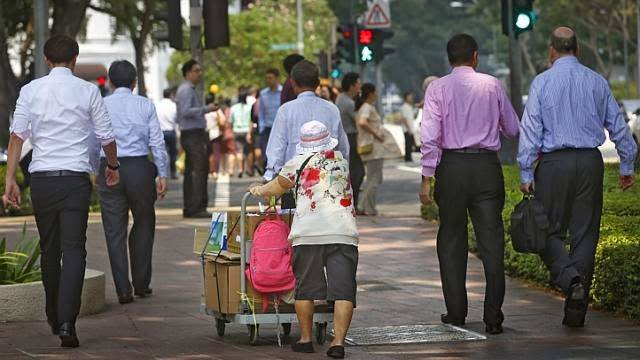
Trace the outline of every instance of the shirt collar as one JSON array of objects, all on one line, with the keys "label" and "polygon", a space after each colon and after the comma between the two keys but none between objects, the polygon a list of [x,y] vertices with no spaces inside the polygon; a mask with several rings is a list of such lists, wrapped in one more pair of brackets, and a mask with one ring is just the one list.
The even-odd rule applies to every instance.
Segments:
[{"label": "shirt collar", "polygon": [[457,66],[453,68],[451,72],[452,74],[461,73],[473,73],[477,72],[470,66]]},{"label": "shirt collar", "polygon": [[128,94],[132,94],[132,90],[130,88],[122,87],[118,87],[114,92],[114,94],[120,94],[118,93]]},{"label": "shirt collar", "polygon": [[565,56],[560,58],[559,58],[553,63],[553,67],[557,66],[561,66],[567,64],[574,64],[578,63],[578,59],[574,56]]},{"label": "shirt collar", "polygon": [[297,98],[308,97],[314,97],[316,96],[314,92],[309,90],[301,93],[297,96]]},{"label": "shirt collar", "polygon": [[59,66],[51,69],[49,73],[50,75],[54,75],[58,76],[60,75],[65,76],[69,76],[73,75],[71,70],[70,69],[66,67]]}]

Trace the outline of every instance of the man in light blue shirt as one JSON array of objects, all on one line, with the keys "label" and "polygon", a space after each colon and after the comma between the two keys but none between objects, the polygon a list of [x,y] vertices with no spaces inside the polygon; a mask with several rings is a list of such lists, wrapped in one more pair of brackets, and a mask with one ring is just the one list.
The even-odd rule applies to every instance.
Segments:
[{"label": "man in light blue shirt", "polygon": [[[129,61],[115,61],[109,68],[109,78],[115,92],[104,100],[108,112],[112,120],[113,131],[118,145],[118,158],[122,171],[120,184],[114,187],[105,186],[104,173],[98,176],[102,217],[111,267],[119,302],[123,304],[133,301],[133,295],[144,297],[151,295],[150,287],[155,223],[155,213],[154,206],[156,199],[164,197],[167,190],[167,178],[169,174],[168,157],[162,133],[154,104],[148,99],[131,93],[136,86],[136,69]],[[133,225],[127,239],[128,214],[130,209],[133,216]],[[132,282],[129,278],[129,262],[127,254],[130,255]],[[153,156],[153,164],[149,159],[150,151]]]},{"label": "man in light blue shirt", "polygon": [[267,70],[266,75],[266,81],[267,87],[261,90],[259,98],[258,111],[259,139],[259,145],[266,163],[266,151],[267,145],[273,124],[278,110],[280,106],[280,99],[282,91],[282,87],[279,81],[279,73],[278,69],[272,68]]},{"label": "man in light blue shirt", "polygon": [[[636,145],[605,79],[593,71],[580,64],[576,57],[578,50],[576,34],[570,28],[562,27],[553,31],[549,52],[552,67],[535,78],[531,86],[521,125],[518,160],[521,170],[521,190],[525,193],[535,192],[536,198],[543,203],[549,220],[549,227],[546,248],[541,255],[550,271],[554,283],[566,293],[564,325],[571,327],[582,327],[586,316],[603,203],[603,174],[604,170],[602,156],[597,147],[605,142],[605,127],[620,156],[620,185],[624,191],[634,184],[634,160],[636,152]],[[568,253],[563,242],[570,234],[571,248]],[[534,164],[537,159],[538,164],[534,175]]]},{"label": "man in light blue shirt", "polygon": [[296,155],[296,146],[300,140],[299,130],[304,123],[314,120],[320,121],[328,127],[332,136],[340,141],[336,149],[345,154],[349,154],[349,145],[347,137],[342,125],[339,110],[334,104],[316,96],[314,92],[319,84],[319,71],[316,65],[308,61],[304,60],[295,65],[291,73],[294,91],[297,95],[296,99],[284,104],[279,108],[274,121],[266,152],[268,161],[267,169],[264,176],[265,180],[271,180],[280,170],[284,164]]},{"label": "man in light blue shirt", "polygon": [[[319,84],[319,70],[317,66],[309,61],[303,60],[296,64],[292,70],[291,75],[294,91],[297,95],[296,99],[282,105],[278,110],[272,129],[266,151],[267,159],[267,168],[264,176],[265,180],[270,181],[278,174],[283,165],[297,155],[296,146],[300,141],[300,135],[299,130],[303,124],[313,120],[319,121],[326,125],[330,132],[332,137],[337,138],[339,142],[337,149],[346,157],[349,153],[349,145],[347,136],[343,128],[338,108],[332,103],[315,96],[314,92]],[[294,207],[292,194],[283,196],[282,208],[290,208]]]}]

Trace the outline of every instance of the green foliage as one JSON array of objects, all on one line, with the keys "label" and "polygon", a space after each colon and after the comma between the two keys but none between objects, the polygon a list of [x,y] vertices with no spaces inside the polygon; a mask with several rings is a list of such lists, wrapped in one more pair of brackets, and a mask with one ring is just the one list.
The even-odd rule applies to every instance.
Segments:
[{"label": "green foliage", "polygon": [[[634,319],[640,319],[640,201],[640,187],[637,186],[628,191],[624,192],[618,188],[618,164],[607,164],[605,168],[604,185],[604,204],[600,232],[600,239],[596,254],[594,275],[591,294],[594,304],[604,309],[623,313]],[[516,253],[513,249],[509,233],[511,212],[522,197],[518,188],[519,182],[519,172],[516,166],[504,166],[503,171],[505,180],[506,194],[503,216],[505,228],[505,268],[508,275],[526,279],[550,287],[549,272],[538,255]],[[428,220],[438,220],[437,205],[422,206],[422,217]],[[475,236],[472,225],[469,223],[469,247],[471,252],[476,252]]]},{"label": "green foliage", "polygon": [[21,238],[16,245],[14,251],[7,251],[6,246],[6,239],[3,238],[0,242],[0,285],[7,285],[33,282],[41,280],[41,272],[37,261],[40,256],[40,248],[38,242],[39,238],[27,238],[26,231],[26,222],[23,226]]},{"label": "green foliage", "polygon": [[[203,57],[204,83],[206,88],[214,83],[220,86],[222,93],[228,97],[235,93],[237,88],[242,85],[255,86],[263,86],[266,69],[273,67],[279,68],[285,78],[281,60],[292,51],[275,51],[270,49],[272,44],[296,43],[296,0],[262,0],[257,2],[250,9],[234,15],[230,15],[230,46],[213,50],[205,50]],[[325,1],[311,0],[303,0],[304,9],[305,57],[316,63],[315,54],[328,46],[331,29],[337,21]],[[171,63],[166,76],[171,84],[178,84],[183,81],[180,65],[190,58],[190,52],[177,52],[172,55]]]}]

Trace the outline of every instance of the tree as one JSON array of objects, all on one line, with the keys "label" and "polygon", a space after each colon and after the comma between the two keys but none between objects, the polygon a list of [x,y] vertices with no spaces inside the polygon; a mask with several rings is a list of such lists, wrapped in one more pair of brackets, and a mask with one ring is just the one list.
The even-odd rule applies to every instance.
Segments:
[{"label": "tree", "polygon": [[[33,30],[33,9],[31,0],[24,1],[0,1],[0,147],[7,144],[10,114],[14,111],[20,85],[27,83],[33,79],[33,49],[34,45]],[[53,8],[51,34],[57,34],[61,33],[75,38],[84,26],[85,15],[89,0],[53,0],[50,4]],[[20,66],[18,75],[14,70],[9,59],[9,46],[17,44]]]},{"label": "tree", "polygon": [[449,0],[405,0],[391,2],[392,29],[395,36],[389,40],[389,45],[396,48],[395,53],[385,58],[383,69],[386,79],[395,84],[403,91],[411,91],[420,94],[423,79],[429,75],[442,76],[448,72],[449,66],[446,54],[446,44],[449,38],[456,33],[465,32],[472,34],[480,45],[480,51],[482,56],[491,51],[492,37],[491,27],[481,17],[473,16],[467,8],[451,8]]},{"label": "tree", "polygon": [[138,93],[142,96],[146,96],[145,72],[145,62],[146,56],[152,49],[154,45],[150,39],[150,35],[157,21],[154,16],[155,12],[160,8],[160,1],[154,0],[99,0],[97,5],[92,4],[88,6],[93,10],[107,14],[115,19],[112,30],[114,38],[119,35],[125,35],[131,39],[135,54],[135,64],[137,71]]},{"label": "tree", "polygon": [[[239,86],[257,86],[263,83],[266,70],[271,67],[281,68],[282,59],[291,51],[275,51],[271,49],[271,44],[296,43],[296,13],[295,0],[258,0],[248,10],[230,16],[230,46],[213,50],[205,50],[203,54],[203,62],[205,89],[215,82],[226,96],[234,94]],[[315,62],[315,54],[327,48],[331,28],[335,23],[335,19],[325,0],[304,0],[305,57]],[[190,52],[175,52],[172,57],[166,77],[174,85],[182,81],[179,65],[190,58]]]}]

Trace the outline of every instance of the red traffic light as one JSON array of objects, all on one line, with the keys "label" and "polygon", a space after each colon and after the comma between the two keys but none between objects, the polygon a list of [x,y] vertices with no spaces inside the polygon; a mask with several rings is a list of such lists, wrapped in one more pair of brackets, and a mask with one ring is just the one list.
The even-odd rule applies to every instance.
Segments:
[{"label": "red traffic light", "polygon": [[360,29],[358,33],[358,43],[362,45],[368,45],[372,43],[373,41],[373,37],[374,35],[373,30],[369,29]]},{"label": "red traffic light", "polygon": [[352,33],[351,29],[347,29],[342,31],[342,34],[345,39],[350,39],[352,37]]},{"label": "red traffic light", "polygon": [[106,82],[106,77],[104,76],[99,76],[97,79],[98,85],[101,86],[105,86]]}]

